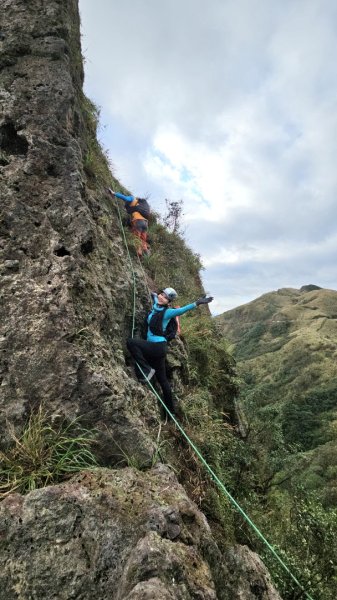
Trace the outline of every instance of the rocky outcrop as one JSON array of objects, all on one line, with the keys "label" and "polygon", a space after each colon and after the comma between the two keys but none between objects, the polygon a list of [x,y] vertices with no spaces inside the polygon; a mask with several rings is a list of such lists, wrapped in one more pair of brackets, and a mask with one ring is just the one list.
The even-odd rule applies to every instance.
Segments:
[{"label": "rocky outcrop", "polygon": [[273,588],[270,577],[258,555],[250,550],[247,546],[241,546],[237,545],[228,549],[222,558],[226,565],[228,575],[226,578],[226,585],[229,591],[228,596],[231,600],[249,599],[252,600],[256,599],[265,600],[281,600],[280,596],[277,591]]},{"label": "rocky outcrop", "polygon": [[[130,331],[132,315],[132,291],[130,270],[124,250],[117,217],[99,182],[89,188],[83,168],[88,150],[84,99],[81,89],[83,79],[77,1],[70,0],[66,2],[33,0],[28,4],[19,0],[3,0],[1,14],[2,85],[0,93],[1,197],[0,246],[1,310],[0,429],[5,432],[5,419],[20,426],[33,405],[43,402],[52,414],[63,414],[70,420],[79,417],[101,430],[102,452],[107,462],[121,460],[121,450],[146,464],[150,461],[153,447],[141,413],[155,418],[157,411],[153,400],[129,377],[124,360],[124,339]],[[143,279],[139,275],[137,308],[141,312],[148,302]],[[7,442],[3,434],[2,444]]]},{"label": "rocky outcrop", "polygon": [[302,292],[309,292],[322,289],[322,288],[314,284],[309,284],[301,287],[299,291]]},{"label": "rocky outcrop", "polygon": [[84,473],[65,484],[36,491],[25,497],[16,494],[7,498],[0,506],[0,600],[11,600],[32,598],[65,600],[69,598],[99,600],[109,597],[118,600],[146,600],[162,598],[169,600],[213,600],[217,599],[279,600],[278,594],[273,590],[261,561],[246,548],[238,547],[229,551],[225,562],[212,538],[206,519],[189,499],[168,467],[160,465],[145,473],[129,468],[115,471],[105,470]]}]

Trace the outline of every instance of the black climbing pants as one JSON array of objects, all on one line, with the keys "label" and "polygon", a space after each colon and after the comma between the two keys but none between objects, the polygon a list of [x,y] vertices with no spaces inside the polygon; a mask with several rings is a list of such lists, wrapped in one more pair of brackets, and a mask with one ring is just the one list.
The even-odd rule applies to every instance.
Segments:
[{"label": "black climbing pants", "polygon": [[[173,402],[171,386],[167,378],[165,359],[167,352],[167,342],[151,342],[137,338],[129,338],[127,341],[127,346],[129,351],[135,360],[139,365],[146,376],[152,367],[155,371],[156,377],[162,389],[164,402],[170,411],[174,413],[174,404]],[[145,378],[136,365],[136,374],[139,379]]]}]

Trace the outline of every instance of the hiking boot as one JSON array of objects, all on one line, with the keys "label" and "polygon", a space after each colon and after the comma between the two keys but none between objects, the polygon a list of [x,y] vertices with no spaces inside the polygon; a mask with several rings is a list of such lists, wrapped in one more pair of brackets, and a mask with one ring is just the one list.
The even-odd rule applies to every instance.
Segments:
[{"label": "hiking boot", "polygon": [[178,421],[183,421],[184,419],[184,414],[180,403],[177,397],[173,397],[172,402],[172,407],[171,412],[173,415],[177,420]]},{"label": "hiking boot", "polygon": [[[172,401],[172,405],[167,407],[173,417],[178,420],[180,419],[180,410],[177,402],[173,397]],[[162,407],[161,408],[161,418],[166,423],[164,424],[173,422],[173,421],[169,413]]]},{"label": "hiking boot", "polygon": [[146,376],[141,378],[138,380],[142,383],[146,383],[152,379],[152,378],[155,374],[155,369],[151,368],[149,372],[144,375]]}]

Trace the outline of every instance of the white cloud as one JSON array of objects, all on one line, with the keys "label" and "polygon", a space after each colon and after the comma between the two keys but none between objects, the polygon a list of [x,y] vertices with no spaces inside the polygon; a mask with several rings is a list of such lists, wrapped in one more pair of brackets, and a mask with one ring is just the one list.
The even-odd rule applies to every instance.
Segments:
[{"label": "white cloud", "polygon": [[328,287],[337,287],[337,259],[337,241],[334,235],[336,218],[337,172],[335,166],[337,151],[337,39],[336,30],[337,4],[332,0],[271,0],[213,0],[206,5],[203,0],[171,0],[167,4],[154,0],[125,0],[121,3],[81,1],[88,94],[101,104],[108,127],[103,136],[123,183],[137,193],[150,192],[154,209],[162,208],[164,198],[184,199],[187,236],[190,245],[203,256],[206,267],[204,283],[219,295],[218,306],[229,306],[221,293],[224,281],[230,282],[232,302],[284,286],[300,286],[308,281]]}]

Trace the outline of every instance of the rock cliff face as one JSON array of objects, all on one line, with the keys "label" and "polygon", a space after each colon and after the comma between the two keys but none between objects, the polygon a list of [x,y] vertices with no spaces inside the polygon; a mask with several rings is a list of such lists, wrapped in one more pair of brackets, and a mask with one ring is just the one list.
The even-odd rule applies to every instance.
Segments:
[{"label": "rock cliff face", "polygon": [[[129,334],[132,316],[132,280],[115,210],[105,197],[102,179],[93,176],[88,126],[90,107],[84,97],[77,0],[2,0],[0,20],[1,77],[0,164],[1,199],[0,244],[1,309],[0,426],[2,448],[10,444],[5,422],[21,427],[32,408],[43,403],[53,417],[61,414],[69,421],[80,416],[83,422],[98,429],[102,460],[108,465],[122,464],[121,455],[143,467],[151,466],[154,444],[150,426],[158,421],[158,411],[151,395],[134,380],[124,358],[125,338]],[[232,548],[222,555],[212,538],[206,520],[190,500],[168,467],[161,465],[142,472],[127,468],[84,473],[63,484],[32,492],[25,497],[13,493],[0,504],[0,599],[63,598],[138,600],[144,599],[253,599],[272,600],[279,598],[258,558],[247,549]],[[136,323],[140,323],[148,301],[142,273],[136,268],[137,295]]]},{"label": "rock cliff face", "polygon": [[191,502],[171,471],[162,464],[144,473],[127,468],[116,471],[102,470],[96,473],[84,473],[65,484],[36,491],[25,497],[14,494],[2,503],[0,526],[3,538],[0,577],[0,598],[10,600],[18,598],[97,599],[113,598],[117,600],[173,599],[186,600],[193,599],[214,600],[218,598],[279,600],[278,594],[272,591],[269,580],[258,557],[246,549],[231,549],[226,557],[222,556],[212,538],[206,519]]},{"label": "rock cliff face", "polygon": [[[112,440],[133,456],[135,449],[145,462],[149,460],[152,445],[140,415],[142,406],[151,415],[142,390],[126,375],[123,348],[126,331],[130,327],[132,291],[129,266],[124,252],[116,215],[105,200],[103,186],[87,187],[83,165],[87,152],[85,123],[83,118],[82,63],[79,42],[79,21],[76,1],[26,2],[6,0],[1,12],[2,73],[0,138],[1,150],[1,345],[2,361],[1,366],[0,427],[3,431],[6,418],[19,425],[32,405],[42,402],[55,414],[64,414],[70,419],[86,414],[90,423],[101,429],[105,458],[112,461],[116,447]],[[138,280],[139,309],[146,299],[144,284]]]}]

